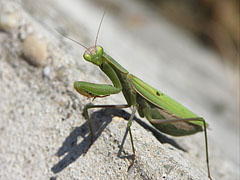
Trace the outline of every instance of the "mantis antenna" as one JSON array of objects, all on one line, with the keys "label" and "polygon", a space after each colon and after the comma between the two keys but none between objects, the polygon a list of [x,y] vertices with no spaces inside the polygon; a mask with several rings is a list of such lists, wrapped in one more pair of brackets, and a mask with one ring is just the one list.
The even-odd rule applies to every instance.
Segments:
[{"label": "mantis antenna", "polygon": [[95,41],[95,49],[96,47],[96,46],[99,34],[103,20],[107,9],[106,7],[105,9],[102,16],[98,29]]},{"label": "mantis antenna", "polygon": [[[102,16],[98,29],[96,37],[94,46],[95,46],[96,49],[96,46],[99,34],[103,20],[106,13],[107,8],[105,8],[105,9]],[[88,51],[89,51],[87,47],[79,42],[67,36],[61,32],[57,30],[56,31],[64,37],[74,42],[83,47]]]},{"label": "mantis antenna", "polygon": [[84,45],[77,41],[69,37],[57,30],[56,29],[57,32],[66,38],[74,42],[83,47],[87,50],[89,49]]}]

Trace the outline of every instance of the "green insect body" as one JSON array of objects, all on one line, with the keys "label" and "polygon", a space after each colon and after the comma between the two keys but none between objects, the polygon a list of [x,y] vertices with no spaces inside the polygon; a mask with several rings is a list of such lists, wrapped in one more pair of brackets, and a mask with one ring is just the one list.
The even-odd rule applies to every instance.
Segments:
[{"label": "green insect body", "polygon": [[[99,66],[102,71],[112,80],[113,86],[109,85],[101,84],[95,84],[81,81],[75,82],[74,87],[79,93],[88,97],[105,97],[111,94],[117,94],[122,91],[127,102],[131,106],[136,106],[140,116],[145,117],[151,122],[152,119],[171,119],[188,118],[199,117],[193,113],[177,102],[161,92],[150,86],[135,76],[131,74],[108,55],[104,52],[102,46],[96,46],[98,48],[92,47],[90,52],[86,51],[84,54],[84,58],[94,64]],[[152,123],[156,128],[165,133],[170,135],[177,136],[189,135],[204,130],[202,129],[203,123],[200,121],[193,121],[189,122],[184,122],[168,123],[160,124]],[[92,51],[96,48],[96,52]]]},{"label": "green insect body", "polygon": [[136,111],[137,111],[141,117],[145,117],[152,125],[160,131],[173,136],[181,136],[194,134],[203,130],[205,134],[206,156],[207,162],[208,176],[211,180],[208,158],[207,134],[206,129],[207,125],[204,119],[198,116],[177,102],[160,91],[147,84],[135,76],[131,74],[116,61],[113,58],[106,54],[101,46],[94,46],[87,49],[83,55],[84,59],[96,65],[108,76],[112,83],[112,85],[88,83],[88,82],[78,81],[74,83],[74,88],[81,94],[87,97],[100,98],[115,94],[122,92],[127,102],[125,105],[89,105],[85,108],[85,112],[88,122],[92,139],[91,140],[91,145],[93,141],[93,131],[88,113],[88,109],[93,108],[124,108],[133,107],[133,111],[128,122],[128,126],[133,152],[133,160],[129,168],[134,164],[135,156],[135,152],[131,130],[132,121]]}]

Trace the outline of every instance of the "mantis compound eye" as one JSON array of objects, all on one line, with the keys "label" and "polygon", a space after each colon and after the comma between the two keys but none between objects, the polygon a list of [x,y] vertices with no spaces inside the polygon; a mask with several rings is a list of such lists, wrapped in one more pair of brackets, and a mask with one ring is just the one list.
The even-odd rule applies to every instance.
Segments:
[{"label": "mantis compound eye", "polygon": [[88,61],[91,61],[91,56],[92,58],[91,53],[90,55],[88,51],[85,51],[83,55],[84,59]]},{"label": "mantis compound eye", "polygon": [[95,53],[98,53],[101,57],[103,54],[103,48],[101,46],[97,46],[96,49],[97,52]]}]

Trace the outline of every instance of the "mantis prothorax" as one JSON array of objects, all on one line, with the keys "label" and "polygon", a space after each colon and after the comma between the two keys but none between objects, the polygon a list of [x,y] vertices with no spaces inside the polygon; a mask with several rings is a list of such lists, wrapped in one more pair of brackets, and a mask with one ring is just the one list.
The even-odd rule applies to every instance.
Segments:
[{"label": "mantis prothorax", "polygon": [[133,159],[128,169],[133,166],[135,159],[135,151],[131,129],[133,118],[137,110],[141,117],[145,117],[155,128],[164,133],[174,136],[184,136],[194,134],[201,131],[204,131],[207,169],[209,179],[211,179],[210,173],[208,153],[207,132],[207,124],[203,118],[198,116],[165,94],[147,84],[135,76],[131,74],[115,60],[105,52],[102,46],[97,45],[97,40],[98,36],[105,12],[104,12],[98,30],[94,46],[87,48],[83,45],[68,37],[67,38],[83,46],[86,50],[83,55],[83,58],[87,61],[92,63],[97,66],[108,76],[112,83],[112,85],[102,84],[98,84],[80,81],[74,82],[74,87],[78,93],[89,98],[101,98],[122,92],[126,100],[126,104],[122,105],[87,105],[85,108],[85,112],[89,127],[91,136],[91,143],[89,147],[92,145],[94,136],[88,110],[94,108],[127,108],[132,107],[132,113],[128,121],[127,125],[129,132],[133,154]]}]

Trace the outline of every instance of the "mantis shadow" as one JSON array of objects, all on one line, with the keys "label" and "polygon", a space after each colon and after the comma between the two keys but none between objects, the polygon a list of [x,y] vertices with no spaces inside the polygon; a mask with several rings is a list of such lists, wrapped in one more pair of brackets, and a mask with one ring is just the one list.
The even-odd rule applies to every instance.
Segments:
[{"label": "mantis shadow", "polygon": [[[58,150],[56,154],[56,156],[60,157],[65,155],[65,157],[52,167],[51,170],[53,173],[57,173],[61,171],[75,161],[79,156],[84,155],[84,154],[87,150],[90,144],[91,138],[87,120],[86,119],[85,123],[80,126],[75,128],[64,141],[62,145]],[[93,112],[90,117],[93,128],[94,136],[93,143],[96,141],[108,124],[112,121],[112,117],[108,115],[107,117],[105,111],[105,109],[101,109],[101,110]],[[78,142],[78,137],[82,137],[83,139],[79,144]]]},{"label": "mantis shadow", "polygon": [[[52,167],[51,170],[54,173],[58,173],[68,166],[76,160],[77,160],[79,156],[84,155],[90,143],[90,138],[91,140],[88,124],[86,119],[86,122],[80,126],[75,128],[64,141],[61,147],[57,150],[56,156],[60,157],[65,155],[65,157]],[[94,138],[93,143],[99,138],[101,134],[107,126],[112,120],[112,116],[117,116],[122,117],[127,120],[130,118],[130,114],[124,110],[120,109],[105,108],[103,109],[92,112],[90,117],[93,127],[94,134]],[[155,137],[157,138],[160,143],[168,143],[177,148],[181,150],[186,151],[181,147],[172,139],[169,138],[161,133],[153,127],[144,122],[135,116],[134,120],[144,128],[152,132]],[[121,153],[128,133],[128,129],[127,127],[124,136],[118,152],[117,157],[121,158],[121,159],[125,158],[129,158],[131,156],[121,156]],[[79,144],[78,142],[78,137],[82,137],[83,139]]]}]

